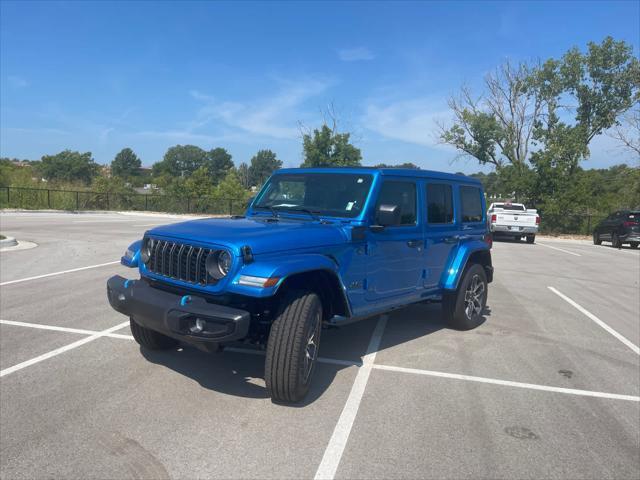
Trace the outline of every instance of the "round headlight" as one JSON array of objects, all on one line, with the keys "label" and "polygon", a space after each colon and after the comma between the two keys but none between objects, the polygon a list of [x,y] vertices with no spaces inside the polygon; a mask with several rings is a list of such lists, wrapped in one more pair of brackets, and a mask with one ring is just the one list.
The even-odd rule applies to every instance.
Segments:
[{"label": "round headlight", "polygon": [[206,267],[207,271],[212,278],[216,280],[219,280],[227,275],[231,267],[232,261],[231,255],[225,250],[210,252],[206,260]]},{"label": "round headlight", "polygon": [[231,267],[232,261],[231,255],[225,250],[222,250],[218,255],[218,261],[217,261],[220,272],[225,276],[227,275]]},{"label": "round headlight", "polygon": [[145,238],[142,245],[141,249],[140,256],[142,260],[146,265],[150,259],[153,246],[153,240],[149,238]]}]

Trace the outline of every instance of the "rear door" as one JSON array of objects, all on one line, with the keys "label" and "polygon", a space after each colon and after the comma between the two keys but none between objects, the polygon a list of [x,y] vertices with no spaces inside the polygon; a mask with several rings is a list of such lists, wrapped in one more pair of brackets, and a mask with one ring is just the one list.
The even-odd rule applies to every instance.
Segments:
[{"label": "rear door", "polygon": [[438,287],[444,270],[449,263],[449,258],[453,249],[458,243],[460,225],[457,220],[456,209],[454,203],[454,186],[451,182],[428,180],[425,186],[425,200],[426,210],[425,215],[426,219],[425,228],[425,264],[426,268],[424,284],[427,289]]},{"label": "rear door", "polygon": [[612,239],[612,233],[617,230],[620,223],[622,212],[618,211],[613,213],[607,218],[603,221],[599,229],[600,238],[608,240]]},{"label": "rear door", "polygon": [[375,212],[381,204],[400,206],[401,213],[401,225],[386,228],[380,232],[369,232],[369,264],[367,278],[367,301],[375,301],[394,296],[413,295],[422,284],[422,263],[424,242],[421,222],[418,215],[418,189],[416,180],[402,177],[396,178],[383,177],[383,182],[378,193]]}]

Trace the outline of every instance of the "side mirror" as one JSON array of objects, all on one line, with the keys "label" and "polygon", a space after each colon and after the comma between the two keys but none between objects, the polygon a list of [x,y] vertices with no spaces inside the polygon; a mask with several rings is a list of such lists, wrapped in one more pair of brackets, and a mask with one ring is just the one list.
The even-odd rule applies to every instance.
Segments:
[{"label": "side mirror", "polygon": [[371,226],[372,231],[376,232],[381,231],[386,227],[391,226],[400,225],[401,221],[401,214],[399,205],[393,205],[383,204],[378,207],[376,214],[376,220],[377,224]]}]

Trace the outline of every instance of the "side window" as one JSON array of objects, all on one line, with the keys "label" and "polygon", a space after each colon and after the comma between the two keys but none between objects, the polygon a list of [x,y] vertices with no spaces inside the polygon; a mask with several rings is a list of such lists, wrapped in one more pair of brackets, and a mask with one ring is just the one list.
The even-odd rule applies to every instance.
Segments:
[{"label": "side window", "polygon": [[391,205],[396,205],[400,207],[401,217],[401,225],[416,225],[416,186],[414,182],[390,181],[385,181],[382,185],[376,206],[376,212],[380,205],[384,204]]},{"label": "side window", "polygon": [[462,215],[462,222],[481,222],[483,216],[482,207],[481,192],[478,187],[462,186],[460,188],[461,209]]},{"label": "side window", "polygon": [[445,184],[427,184],[427,203],[428,223],[437,224],[453,223],[453,201],[452,186]]}]

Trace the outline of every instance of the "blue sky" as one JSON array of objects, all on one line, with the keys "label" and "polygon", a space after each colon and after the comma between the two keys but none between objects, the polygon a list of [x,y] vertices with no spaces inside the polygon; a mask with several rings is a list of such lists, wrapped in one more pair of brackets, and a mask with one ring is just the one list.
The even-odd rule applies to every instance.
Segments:
[{"label": "blue sky", "polygon": [[[633,44],[637,55],[640,33],[640,1],[576,2],[336,2],[232,3],[196,2],[0,2],[0,155],[33,159],[68,148],[92,152],[98,163],[109,163],[122,147],[132,147],[146,166],[161,159],[168,146],[191,143],[206,149],[220,146],[229,149],[236,164],[249,160],[258,149],[271,148],[287,166],[298,166],[302,157],[300,126],[315,127],[322,123],[322,109],[332,103],[339,115],[341,127],[353,132],[354,142],[362,151],[365,164],[413,162],[425,168],[472,173],[480,169],[474,161],[456,160],[456,151],[437,143],[434,122],[448,120],[447,97],[465,83],[479,92],[483,76],[506,59],[517,61],[559,56],[572,46],[601,40],[608,35]],[[634,159],[606,137],[597,139],[585,167],[602,167]]]}]

